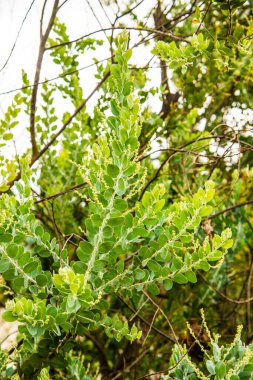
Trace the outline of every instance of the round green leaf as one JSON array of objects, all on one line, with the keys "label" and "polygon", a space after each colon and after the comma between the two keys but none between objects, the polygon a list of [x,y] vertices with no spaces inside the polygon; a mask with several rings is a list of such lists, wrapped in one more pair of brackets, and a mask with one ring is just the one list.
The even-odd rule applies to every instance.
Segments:
[{"label": "round green leaf", "polygon": [[0,242],[8,242],[12,241],[12,235],[8,233],[4,233],[6,234],[0,234]]},{"label": "round green leaf", "polygon": [[37,270],[38,266],[38,262],[37,261],[33,261],[29,263],[24,266],[24,272],[26,273],[30,273],[36,270]]},{"label": "round green leaf", "polygon": [[157,295],[161,292],[160,291],[157,285],[155,284],[149,284],[147,288],[148,291],[153,295]]},{"label": "round green leaf", "polygon": [[1,315],[3,316],[1,316],[4,321],[8,322],[12,322],[17,320],[17,317],[13,315],[11,311],[6,311]]},{"label": "round green leaf", "polygon": [[47,285],[48,281],[48,280],[47,276],[43,274],[38,274],[40,275],[36,276],[36,281],[39,286],[43,287]]}]

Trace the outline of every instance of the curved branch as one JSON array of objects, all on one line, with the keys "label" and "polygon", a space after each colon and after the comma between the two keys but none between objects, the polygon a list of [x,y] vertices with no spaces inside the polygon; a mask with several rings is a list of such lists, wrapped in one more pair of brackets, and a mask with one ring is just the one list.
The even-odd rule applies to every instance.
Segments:
[{"label": "curved branch", "polygon": [[223,214],[231,211],[237,208],[252,204],[253,204],[253,201],[247,201],[240,203],[227,208],[221,211],[211,215],[205,219],[213,219]]},{"label": "curved branch", "polygon": [[235,304],[245,304],[250,302],[253,301],[253,297],[251,297],[245,300],[236,300],[232,299],[224,294],[213,286],[201,273],[198,273],[203,280],[209,287],[223,298],[229,302]]},{"label": "curved branch", "polygon": [[54,199],[58,198],[58,197],[70,192],[78,189],[83,187],[88,184],[86,182],[84,183],[79,184],[67,189],[52,195],[44,198],[42,198],[34,202],[36,204],[43,203],[52,199]]},{"label": "curved branch", "polygon": [[31,99],[30,123],[30,134],[32,146],[32,155],[33,159],[38,155],[38,149],[36,139],[35,123],[36,103],[37,99],[38,87],[44,52],[45,52],[45,46],[50,32],[53,26],[56,15],[58,10],[59,0],[55,0],[49,21],[48,25],[44,34],[42,34],[42,29],[43,19],[45,7],[47,0],[45,0],[42,11],[42,14],[40,22],[40,31],[41,37],[38,56],[37,61],[35,75],[34,80],[34,84]]},{"label": "curved branch", "polygon": [[12,55],[15,48],[20,34],[27,17],[35,1],[36,0],[33,0],[30,5],[26,13],[19,29],[15,40],[8,57],[7,58],[5,62],[1,68],[0,71],[1,73],[7,65]]},{"label": "curved branch", "polygon": [[117,294],[116,295],[120,300],[123,303],[135,314],[138,319],[139,319],[145,324],[150,327],[151,325],[152,330],[156,331],[159,334],[163,337],[170,341],[171,342],[175,344],[176,343],[177,343],[174,339],[162,331],[157,328],[149,322],[139,314],[136,314],[136,311],[133,307],[126,302],[122,297]]},{"label": "curved branch", "polygon": [[209,140],[213,138],[221,138],[225,136],[208,136],[201,138],[197,138],[183,145],[177,149],[175,150],[165,159],[157,170],[154,176],[148,182],[144,188],[141,194],[139,199],[141,199],[148,188],[158,177],[162,169],[165,165],[174,155],[178,153],[182,153],[182,149],[196,142],[198,142],[204,140]]},{"label": "curved branch", "polygon": [[130,30],[138,31],[142,31],[162,35],[160,36],[169,37],[173,39],[173,40],[182,41],[188,43],[190,42],[183,37],[182,37],[175,35],[172,33],[167,31],[167,32],[155,29],[142,27],[125,27],[127,26],[122,27],[116,26],[118,27],[110,27],[101,29],[91,32],[76,39],[51,46],[46,48],[45,50],[50,50],[55,48],[64,46],[75,43],[84,39],[92,35],[102,32],[114,30],[127,30],[132,31]]}]

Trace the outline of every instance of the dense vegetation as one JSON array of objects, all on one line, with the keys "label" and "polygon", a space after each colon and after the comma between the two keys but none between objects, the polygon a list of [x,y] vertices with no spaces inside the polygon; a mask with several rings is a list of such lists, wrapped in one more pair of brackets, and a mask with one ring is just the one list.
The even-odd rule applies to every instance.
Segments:
[{"label": "dense vegetation", "polygon": [[[71,42],[65,23],[61,23],[59,0],[43,4],[41,25],[45,8],[52,6],[51,15],[41,35],[35,78],[31,81],[31,73],[22,72],[23,87],[17,90],[0,124],[1,137],[0,242],[1,302],[5,309],[3,320],[19,324],[16,346],[0,351],[0,374],[1,379],[216,379],[251,379],[253,372],[253,322],[252,318],[253,234],[253,154],[253,97],[252,1],[230,0],[154,2],[151,8],[144,7],[145,1],[131,1],[127,4],[111,0],[99,2],[105,13],[115,9],[115,20],[102,33],[88,35]],[[80,82],[80,59],[92,48],[95,52],[104,44],[108,44],[109,59],[94,62],[97,68],[92,94],[86,94]],[[16,136],[21,121],[25,120],[30,141],[27,151],[18,156]],[[41,64],[46,53],[59,68],[59,79],[41,78]],[[141,47],[148,51],[150,58],[144,66],[131,64],[131,56]],[[160,71],[161,82],[150,86],[153,68]],[[87,111],[86,104],[98,92],[98,99],[92,113]],[[154,111],[152,99],[159,99],[161,107],[160,113]],[[65,99],[67,110],[56,102],[60,98]],[[139,37],[132,42],[132,32]]]}]

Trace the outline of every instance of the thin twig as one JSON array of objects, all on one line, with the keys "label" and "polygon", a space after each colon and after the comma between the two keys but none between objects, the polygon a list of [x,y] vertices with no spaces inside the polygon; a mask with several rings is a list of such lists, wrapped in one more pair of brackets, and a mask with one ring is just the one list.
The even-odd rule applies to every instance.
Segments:
[{"label": "thin twig", "polygon": [[55,141],[59,135],[63,134],[62,133],[71,122],[76,116],[84,107],[86,104],[102,85],[110,75],[110,74],[109,70],[96,86],[86,99],[84,99],[82,103],[78,106],[74,112],[69,118],[63,125],[62,127],[53,137],[41,150],[34,161],[32,159],[32,164],[40,158],[48,149]]},{"label": "thin twig", "polygon": [[47,0],[44,0],[44,2],[41,13],[40,24],[40,38],[42,41],[43,35],[43,23],[45,10],[47,2]]},{"label": "thin twig", "polygon": [[[59,76],[44,80],[37,83],[37,85],[42,85],[56,80],[61,79],[67,76],[72,75],[81,71],[97,65],[100,63],[107,61],[112,58],[111,57],[110,55],[109,57],[105,58],[102,59],[85,66],[81,67],[81,68],[69,71],[65,73],[60,74]],[[17,88],[3,92],[0,93],[0,95],[6,95],[11,93],[28,89],[34,87],[33,83],[32,85],[29,85]]]},{"label": "thin twig", "polygon": [[174,40],[181,41],[188,43],[190,42],[183,37],[174,35],[170,32],[165,32],[163,31],[150,28],[142,27],[135,27],[117,26],[115,27],[111,27],[105,28],[91,32],[76,39],[47,47],[45,50],[49,50],[68,45],[75,43],[84,39],[92,35],[102,32],[114,30],[128,30],[137,31],[142,32],[140,31],[147,32],[157,34],[159,34],[166,37],[169,37]]},{"label": "thin twig", "polygon": [[180,153],[180,150],[196,142],[203,141],[201,140],[206,140],[214,138],[222,137],[224,136],[206,136],[206,137],[194,139],[189,142],[185,144],[180,147],[175,151],[174,151],[165,159],[157,170],[155,174],[148,182],[145,186],[139,198],[141,200],[145,192],[152,183],[158,178],[161,171],[165,165],[175,154]]},{"label": "thin twig", "polygon": [[141,353],[138,357],[134,360],[125,368],[121,371],[115,376],[110,380],[115,380],[121,377],[123,373],[126,373],[136,364],[145,356],[150,349],[150,347],[148,348],[142,352]]},{"label": "thin twig", "polygon": [[[152,328],[152,330],[156,331],[160,335],[168,340],[173,343],[176,343],[175,339],[169,336],[165,333],[157,328],[153,325]],[[136,310],[130,305],[120,296],[117,293],[116,295],[121,301],[122,302],[134,313],[136,313]],[[142,322],[148,326],[152,325],[151,324],[139,314],[137,314],[136,317],[142,321]]]},{"label": "thin twig", "polygon": [[[103,29],[103,25],[101,24],[100,20],[92,6],[89,1],[90,0],[85,0],[85,1],[89,7],[93,15],[101,29]],[[106,33],[104,31],[104,33],[106,37]]]},{"label": "thin twig", "polygon": [[136,5],[124,12],[119,16],[117,17],[117,21],[118,20],[123,17],[131,13],[145,1],[146,0],[143,0],[139,1]]},{"label": "thin twig", "polygon": [[228,36],[230,36],[232,32],[232,9],[230,0],[228,0],[228,5],[229,21],[229,25]]},{"label": "thin twig", "polygon": [[18,330],[16,330],[10,333],[4,338],[0,341],[0,348],[4,342],[11,336],[15,334],[18,334]]},{"label": "thin twig", "polygon": [[[74,112],[69,118],[63,125],[62,127],[53,137],[40,151],[35,157],[33,157],[29,166],[32,167],[35,162],[43,155],[54,142],[57,138],[62,133],[75,117],[83,108],[86,104],[110,75],[110,72],[107,72],[107,73],[102,79],[96,86],[86,99],[78,106]],[[8,190],[1,191],[0,193],[2,193],[6,192],[13,186],[15,182],[21,178],[21,172],[19,171],[16,176],[12,181],[8,182],[8,186],[9,186]]]},{"label": "thin twig", "polygon": [[[253,271],[253,260],[252,249],[251,251],[249,268],[249,272],[247,282],[247,299],[249,300],[251,297],[251,287]],[[246,305],[246,312],[247,330],[247,335],[248,339],[250,337],[252,333],[251,314],[251,305],[249,301]]]},{"label": "thin twig", "polygon": [[101,8],[102,8],[103,12],[110,24],[111,26],[112,24],[112,23],[107,13],[103,4],[101,0],[98,0],[99,3]]},{"label": "thin twig", "polygon": [[212,0],[211,0],[208,5],[206,9],[205,13],[197,29],[196,34],[198,34],[201,27],[207,15],[212,3]]},{"label": "thin twig", "polygon": [[[180,358],[177,362],[177,363],[170,367],[165,370],[160,371],[145,375],[138,378],[135,380],[143,380],[152,377],[156,375],[165,374],[167,374],[172,371],[172,370],[177,368],[177,367],[180,363],[190,352],[195,345],[196,343],[196,341],[194,341],[190,346],[186,352]],[[203,327],[203,323],[202,323],[200,331],[197,337],[197,339],[201,336]]]},{"label": "thin twig", "polygon": [[136,313],[130,318],[129,322],[130,322],[138,315],[141,310],[149,300],[148,299],[147,297],[145,300],[139,307],[136,311]]},{"label": "thin twig", "polygon": [[174,339],[178,345],[179,346],[178,338],[177,337],[174,330],[172,325],[166,314],[164,312],[160,307],[145,290],[142,290],[143,294],[145,294],[145,295],[151,302],[155,306],[156,306],[157,309],[159,309],[160,313],[163,315],[167,322],[171,330],[174,337]]},{"label": "thin twig", "polygon": [[213,219],[223,214],[231,211],[238,208],[248,205],[253,204],[253,201],[247,201],[240,203],[227,208],[221,211],[211,215],[205,219]]},{"label": "thin twig", "polygon": [[10,52],[10,53],[1,69],[0,70],[1,73],[3,70],[7,65],[12,55],[15,48],[20,34],[27,17],[35,1],[36,0],[33,0],[30,5],[27,11],[19,29],[15,40]]},{"label": "thin twig", "polygon": [[42,203],[48,201],[52,199],[58,198],[58,197],[75,190],[81,188],[82,188],[88,184],[86,182],[74,186],[67,189],[59,192],[50,196],[42,198],[34,202],[36,204]]},{"label": "thin twig", "polygon": [[253,301],[253,297],[243,300],[235,300],[228,297],[220,291],[213,286],[200,272],[198,273],[203,280],[203,281],[207,283],[209,287],[223,298],[227,300],[229,302],[235,304],[245,304],[250,302]]},{"label": "thin twig", "polygon": [[62,4],[58,7],[58,12],[66,3],[70,0],[64,0]]},{"label": "thin twig", "polygon": [[159,311],[159,308],[157,308],[155,312],[151,321],[150,326],[145,337],[143,342],[142,345],[145,345],[145,343],[149,335],[153,325],[155,321],[157,315]]}]

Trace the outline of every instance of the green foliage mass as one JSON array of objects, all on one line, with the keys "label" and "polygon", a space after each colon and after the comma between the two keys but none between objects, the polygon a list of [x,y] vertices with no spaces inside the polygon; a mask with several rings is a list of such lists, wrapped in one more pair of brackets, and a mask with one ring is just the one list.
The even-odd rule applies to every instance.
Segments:
[{"label": "green foliage mass", "polygon": [[[176,379],[252,379],[253,361],[251,302],[251,279],[253,272],[252,229],[252,192],[253,188],[251,120],[240,126],[229,126],[226,117],[234,107],[252,112],[252,24],[248,2],[231,0],[199,3],[193,5],[186,19],[174,27],[172,36],[164,29],[163,39],[157,34],[152,53],[162,66],[167,65],[172,71],[172,78],[179,91],[176,101],[169,101],[170,90],[168,82],[148,89],[148,75],[131,64],[133,48],[127,30],[117,34],[111,41],[112,60],[97,66],[97,79],[101,80],[101,95],[91,117],[83,105],[73,118],[70,111],[59,113],[54,103],[55,95],[60,95],[76,109],[85,101],[78,69],[80,56],[101,46],[102,40],[86,38],[70,44],[66,26],[56,19],[47,45],[54,63],[60,68],[60,84],[43,83],[39,93],[41,100],[36,110],[35,127],[39,156],[29,149],[22,157],[8,158],[1,154],[0,249],[1,299],[5,309],[2,317],[4,321],[18,323],[17,345],[8,350],[0,349],[0,379],[127,379],[148,378],[155,372],[163,380]],[[15,95],[0,124],[2,147],[15,138],[15,129],[19,123],[20,113],[30,116],[32,91],[27,73],[23,72],[23,90]],[[151,107],[152,97],[158,95],[168,112],[155,114]],[[173,19],[184,10],[185,1],[179,1],[172,7],[170,15]],[[154,161],[151,150],[153,139],[157,142],[159,154]],[[55,133],[66,123],[60,139],[54,139]],[[136,21],[137,17],[129,4],[127,13]],[[204,132],[199,127],[201,121],[205,122]],[[139,22],[137,29],[141,30],[143,24]]]}]

